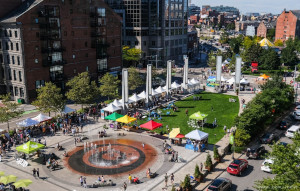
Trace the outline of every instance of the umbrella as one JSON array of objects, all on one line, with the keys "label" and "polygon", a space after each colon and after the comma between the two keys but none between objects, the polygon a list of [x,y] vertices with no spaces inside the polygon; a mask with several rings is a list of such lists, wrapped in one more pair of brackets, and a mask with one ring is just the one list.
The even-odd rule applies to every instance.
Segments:
[{"label": "umbrella", "polygon": [[0,183],[2,183],[6,185],[7,184],[12,183],[10,182],[15,182],[17,178],[17,177],[13,175],[8,175],[10,176],[2,176],[0,179]]},{"label": "umbrella", "polygon": [[124,116],[115,112],[114,113],[110,115],[105,117],[106,120],[110,120],[115,121],[119,118],[120,118]]},{"label": "umbrella", "polygon": [[173,128],[171,132],[169,134],[169,138],[175,138],[180,132],[180,128]]},{"label": "umbrella", "polygon": [[265,74],[264,74],[259,77],[261,78],[267,79],[271,76],[268,76]]},{"label": "umbrella", "polygon": [[32,153],[40,149],[44,148],[44,145],[42,144],[31,141],[28,141],[28,142],[20,146],[16,147],[16,150],[20,152],[22,152],[28,154]]},{"label": "umbrella", "polygon": [[5,172],[4,171],[0,171],[0,176],[4,176]]},{"label": "umbrella", "polygon": [[39,115],[33,118],[30,119],[40,122],[46,121],[51,119],[51,117],[46,116],[40,113]]},{"label": "umbrella", "polygon": [[140,97],[135,94],[133,94],[130,98],[129,96],[129,100],[134,101],[132,102],[136,102],[142,99],[144,99]]},{"label": "umbrella", "polygon": [[106,107],[102,109],[102,110],[110,112],[114,112],[120,110],[121,110],[121,108],[117,106],[115,106],[115,105],[111,103],[112,104],[110,104]]},{"label": "umbrella", "polygon": [[199,111],[193,114],[189,117],[190,119],[203,120],[208,116],[207,114],[203,114]]},{"label": "umbrella", "polygon": [[39,122],[30,118],[28,118],[16,124],[19,126],[22,127],[27,127],[39,124]]},{"label": "umbrella", "polygon": [[138,119],[129,116],[127,115],[124,116],[115,120],[118,122],[124,123],[127,124],[135,121]]},{"label": "umbrella", "polygon": [[145,128],[151,130],[153,130],[162,126],[162,124],[160,123],[158,123],[152,120],[150,120],[150,121],[144,124],[140,125],[141,128]]},{"label": "umbrella", "polygon": [[19,180],[13,184],[16,188],[25,187],[26,187],[32,183],[33,182],[29,179],[21,179]]}]

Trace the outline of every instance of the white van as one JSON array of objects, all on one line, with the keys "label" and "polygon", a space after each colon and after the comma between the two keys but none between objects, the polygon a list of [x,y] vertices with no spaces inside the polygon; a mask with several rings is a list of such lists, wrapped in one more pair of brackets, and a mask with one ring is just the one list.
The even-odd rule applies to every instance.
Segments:
[{"label": "white van", "polygon": [[295,133],[298,132],[299,134],[300,130],[300,126],[293,125],[286,131],[285,135],[286,137],[293,138]]}]

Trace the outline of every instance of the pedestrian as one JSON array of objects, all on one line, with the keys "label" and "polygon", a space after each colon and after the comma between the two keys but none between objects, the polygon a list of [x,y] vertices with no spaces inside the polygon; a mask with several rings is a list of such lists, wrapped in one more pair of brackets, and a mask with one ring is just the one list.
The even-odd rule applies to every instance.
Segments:
[{"label": "pedestrian", "polygon": [[201,161],[200,166],[200,172],[202,172],[203,168],[203,163]]},{"label": "pedestrian", "polygon": [[225,124],[223,129],[224,131],[224,133],[226,133],[227,128]]},{"label": "pedestrian", "polygon": [[83,179],[81,175],[80,177],[80,183],[83,188]]},{"label": "pedestrian", "polygon": [[145,146],[145,145],[143,142],[142,144],[143,150]]},{"label": "pedestrian", "polygon": [[77,147],[76,143],[77,145],[77,138],[74,138],[75,147],[76,145]]},{"label": "pedestrian", "polygon": [[228,127],[227,131],[228,137],[230,134],[230,129]]},{"label": "pedestrian", "polygon": [[170,177],[171,183],[173,186],[174,178],[174,174],[172,173]]},{"label": "pedestrian", "polygon": [[178,152],[175,153],[175,158],[174,162],[178,162]]},{"label": "pedestrian", "polygon": [[37,168],[36,173],[38,179],[39,177],[39,168]]},{"label": "pedestrian", "polygon": [[128,179],[130,185],[132,181],[132,176],[129,174]]},{"label": "pedestrian", "polygon": [[124,191],[126,191],[127,187],[127,185],[125,181],[123,185]]},{"label": "pedestrian", "polygon": [[197,145],[195,141],[193,145],[194,149],[194,152],[196,152]]},{"label": "pedestrian", "polygon": [[185,114],[186,112],[186,116],[188,116],[188,109],[186,109]]},{"label": "pedestrian", "polygon": [[87,188],[86,176],[85,178],[84,176],[83,181],[83,187],[86,188]]},{"label": "pedestrian", "polygon": [[35,168],[31,171],[33,171],[33,177],[36,177],[36,169]]},{"label": "pedestrian", "polygon": [[211,111],[214,111],[213,106],[211,106]]},{"label": "pedestrian", "polygon": [[168,180],[168,176],[166,172],[164,179],[165,179],[165,187],[167,187]]}]

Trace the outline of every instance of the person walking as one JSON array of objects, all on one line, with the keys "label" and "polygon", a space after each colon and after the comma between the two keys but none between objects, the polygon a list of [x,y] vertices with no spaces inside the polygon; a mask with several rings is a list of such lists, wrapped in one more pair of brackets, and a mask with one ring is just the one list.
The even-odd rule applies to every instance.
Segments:
[{"label": "person walking", "polygon": [[172,186],[174,182],[174,174],[172,173],[170,177],[171,182]]},{"label": "person walking", "polygon": [[86,188],[87,188],[86,176],[85,178],[84,176],[83,181],[83,187]]},{"label": "person walking", "polygon": [[36,173],[38,179],[39,177],[40,174],[39,173],[39,168],[37,168]]},{"label": "person walking", "polygon": [[83,186],[83,179],[81,175],[80,177],[80,184],[82,188]]},{"label": "person walking", "polygon": [[201,161],[200,166],[200,172],[202,172],[203,168],[203,163]]},{"label": "person walking", "polygon": [[36,177],[36,169],[35,168],[31,171],[33,171],[33,177]]},{"label": "person walking", "polygon": [[174,162],[178,162],[178,152],[175,152],[175,158]]},{"label": "person walking", "polygon": [[127,189],[127,185],[125,181],[123,185],[124,191],[128,190]]},{"label": "person walking", "polygon": [[224,131],[224,133],[226,133],[227,128],[225,124],[223,129]]},{"label": "person walking", "polygon": [[168,180],[168,176],[166,172],[164,179],[165,179],[165,187],[167,187]]},{"label": "person walking", "polygon": [[132,176],[129,174],[128,179],[130,185],[132,181]]},{"label": "person walking", "polygon": [[144,150],[145,146],[144,142],[143,141],[142,146]]},{"label": "person walking", "polygon": [[76,147],[77,145],[76,146],[77,143],[77,138],[74,138],[74,143]]}]

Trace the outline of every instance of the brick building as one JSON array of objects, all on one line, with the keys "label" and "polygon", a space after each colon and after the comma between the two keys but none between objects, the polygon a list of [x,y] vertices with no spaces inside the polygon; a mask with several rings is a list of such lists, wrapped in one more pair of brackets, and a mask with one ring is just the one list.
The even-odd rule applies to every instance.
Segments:
[{"label": "brick building", "polygon": [[266,38],[267,36],[268,31],[275,28],[276,23],[275,22],[271,22],[261,21],[257,29],[257,36]]},{"label": "brick building", "polygon": [[284,10],[278,18],[277,20],[276,27],[275,40],[279,40],[283,41],[283,42],[289,38],[293,38],[293,40],[296,36],[299,37],[300,37],[300,10],[294,10],[288,11]]},{"label": "brick building", "polygon": [[30,103],[36,96],[36,89],[44,85],[45,82],[51,81],[64,91],[66,82],[73,77],[82,72],[88,71],[92,79],[96,80],[106,72],[115,72],[120,71],[122,66],[121,49],[121,18],[111,9],[107,5],[103,0],[78,1],[72,0],[26,0],[18,7],[1,19],[0,24],[0,67],[0,83],[2,83],[2,92],[10,92],[14,100],[21,98]]}]

